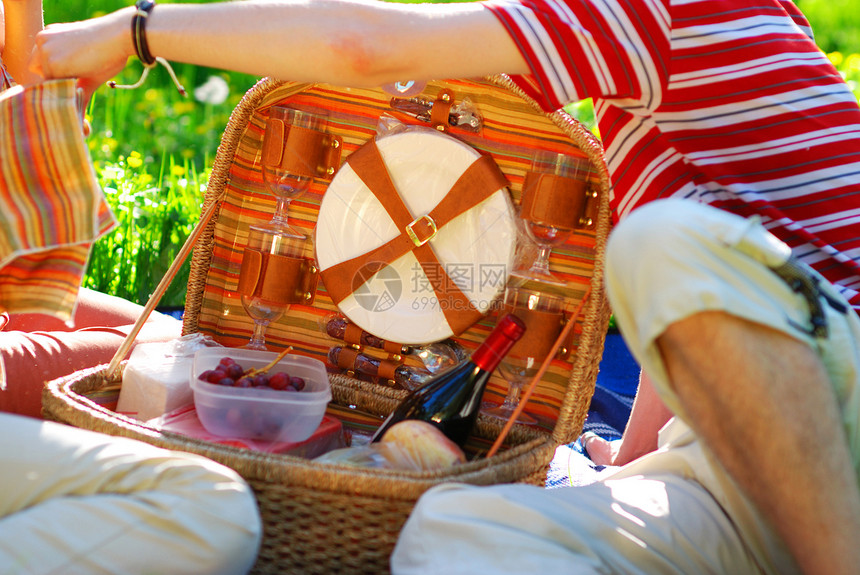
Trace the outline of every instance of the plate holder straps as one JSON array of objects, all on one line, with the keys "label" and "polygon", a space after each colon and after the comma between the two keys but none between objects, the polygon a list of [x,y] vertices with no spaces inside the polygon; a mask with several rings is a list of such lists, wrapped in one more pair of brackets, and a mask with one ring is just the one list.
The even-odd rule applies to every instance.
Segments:
[{"label": "plate holder straps", "polygon": [[434,291],[446,320],[455,335],[461,334],[482,317],[482,313],[447,274],[444,265],[437,259],[430,242],[441,229],[456,217],[474,207],[508,184],[507,180],[491,156],[483,155],[469,166],[439,203],[427,214],[416,217],[411,214],[394,186],[375,141],[371,140],[350,155],[346,160],[356,174],[378,199],[401,233],[397,237],[366,253],[332,266],[321,272],[321,279],[335,304],[342,301],[380,270],[410,251],[415,255]]}]

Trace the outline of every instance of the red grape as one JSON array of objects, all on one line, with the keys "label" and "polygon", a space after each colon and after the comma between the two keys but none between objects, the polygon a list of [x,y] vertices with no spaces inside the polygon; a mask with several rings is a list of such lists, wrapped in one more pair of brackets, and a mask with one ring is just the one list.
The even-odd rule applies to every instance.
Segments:
[{"label": "red grape", "polygon": [[252,378],[248,377],[241,377],[234,382],[234,387],[247,388],[254,386],[254,382]]},{"label": "red grape", "polygon": [[237,364],[238,363],[233,363],[227,367],[226,371],[228,376],[232,378],[237,380],[243,376],[244,371],[241,365]]},{"label": "red grape", "polygon": [[294,377],[290,377],[290,384],[298,391],[302,391],[306,384],[303,378],[296,376],[292,376]]},{"label": "red grape", "polygon": [[302,391],[306,385],[305,379],[296,376],[292,377],[287,372],[279,372],[274,374],[264,373],[258,373],[254,375],[245,375],[245,370],[236,360],[230,357],[223,357],[214,369],[203,371],[197,379],[215,384],[243,388],[273,389],[280,391]]},{"label": "red grape", "polygon": [[214,370],[206,370],[199,374],[198,379],[202,381],[209,381],[209,378],[211,374],[212,374]]},{"label": "red grape", "polygon": [[226,372],[219,369],[214,370],[210,370],[208,374],[206,380],[211,383],[218,383],[222,379],[226,377]]},{"label": "red grape", "polygon": [[289,386],[290,380],[288,374],[283,372],[279,372],[271,376],[269,380],[269,385],[272,389],[281,390],[285,390]]}]

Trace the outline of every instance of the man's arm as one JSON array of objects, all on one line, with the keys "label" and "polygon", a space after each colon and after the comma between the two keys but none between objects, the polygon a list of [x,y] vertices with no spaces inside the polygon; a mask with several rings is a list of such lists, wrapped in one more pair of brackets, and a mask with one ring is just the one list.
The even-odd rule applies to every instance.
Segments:
[{"label": "man's arm", "polygon": [[[525,62],[499,20],[480,3],[434,4],[402,4],[368,0],[300,0],[296,1],[157,5],[146,22],[146,34],[152,54],[166,59],[300,81],[320,81],[353,86],[376,86],[399,80],[423,80],[453,77],[475,77],[498,73],[527,73]],[[91,21],[50,26],[38,37],[33,69],[46,77],[77,77],[100,83],[116,74],[134,52],[130,31],[133,9],[127,8]]]},{"label": "man's arm", "polygon": [[16,82],[24,84],[37,80],[39,78],[28,70],[28,65],[36,35],[43,27],[42,0],[3,0],[3,6],[5,14],[5,46],[2,53],[3,63]]}]

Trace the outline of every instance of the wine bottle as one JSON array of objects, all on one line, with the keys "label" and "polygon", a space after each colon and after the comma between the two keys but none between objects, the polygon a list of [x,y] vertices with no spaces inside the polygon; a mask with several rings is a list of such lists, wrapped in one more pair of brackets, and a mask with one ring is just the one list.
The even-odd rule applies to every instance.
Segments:
[{"label": "wine bottle", "polygon": [[525,330],[525,325],[518,317],[509,314],[502,318],[488,337],[473,353],[470,359],[448,370],[433,376],[422,386],[409,394],[383,423],[372,438],[373,442],[379,441],[388,429],[397,422],[408,419],[423,420],[435,425],[451,440],[463,447],[476,422],[484,389],[492,373],[516,341],[521,338]]}]

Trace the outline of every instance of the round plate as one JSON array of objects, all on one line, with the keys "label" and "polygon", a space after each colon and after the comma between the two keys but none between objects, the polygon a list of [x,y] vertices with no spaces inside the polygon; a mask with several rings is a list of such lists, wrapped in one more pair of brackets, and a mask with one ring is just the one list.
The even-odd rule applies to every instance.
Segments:
[{"label": "round plate", "polygon": [[[486,313],[496,296],[503,290],[513,263],[516,235],[515,216],[508,192],[503,187],[481,203],[445,225],[429,243],[448,275],[480,311]],[[365,331],[387,340],[414,345],[437,341],[454,335],[441,309],[430,282],[411,251],[381,270],[338,305],[342,313]],[[412,129],[380,138],[377,145],[393,182],[410,213],[419,216],[429,213],[447,193],[462,174],[479,156],[478,152],[461,141],[429,129]],[[376,248],[401,234],[384,208],[346,162],[332,180],[321,202],[316,230],[315,245],[318,265],[322,271]]]}]

